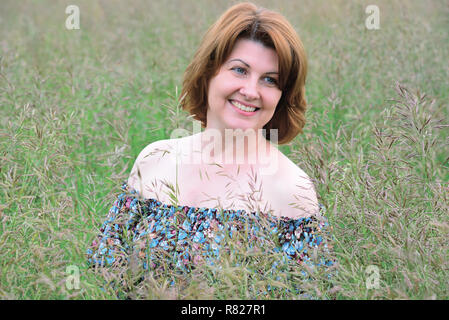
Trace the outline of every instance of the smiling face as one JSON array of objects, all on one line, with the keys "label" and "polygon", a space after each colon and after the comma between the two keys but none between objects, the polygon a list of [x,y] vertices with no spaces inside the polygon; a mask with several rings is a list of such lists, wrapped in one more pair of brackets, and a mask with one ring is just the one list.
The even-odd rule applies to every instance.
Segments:
[{"label": "smiling face", "polygon": [[220,68],[218,73],[209,81],[207,115],[207,128],[212,128],[220,130],[229,129],[260,129],[271,120],[282,94],[278,86],[278,56],[276,51],[258,42],[246,39],[240,39],[236,43],[230,55]]}]

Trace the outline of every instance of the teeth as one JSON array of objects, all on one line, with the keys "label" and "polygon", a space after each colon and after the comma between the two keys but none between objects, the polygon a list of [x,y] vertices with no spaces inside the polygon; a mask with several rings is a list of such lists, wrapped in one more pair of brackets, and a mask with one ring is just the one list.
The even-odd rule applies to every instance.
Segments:
[{"label": "teeth", "polygon": [[231,103],[238,108],[244,111],[249,112],[253,112],[257,109],[253,107],[248,107],[241,104],[235,101],[231,100]]}]

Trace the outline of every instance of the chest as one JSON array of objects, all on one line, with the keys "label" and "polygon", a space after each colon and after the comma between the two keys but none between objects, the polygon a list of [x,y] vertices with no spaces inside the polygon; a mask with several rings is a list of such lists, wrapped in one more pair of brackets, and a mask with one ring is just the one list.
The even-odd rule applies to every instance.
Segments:
[{"label": "chest", "polygon": [[236,168],[225,170],[219,167],[203,167],[192,168],[188,166],[182,168],[179,172],[178,180],[179,182],[181,200],[188,205],[198,207],[212,207],[219,206],[225,209],[234,209],[257,210],[257,207],[262,207],[267,201],[266,195],[272,192],[266,189],[270,186],[270,181],[267,177],[262,178],[255,168]]},{"label": "chest", "polygon": [[170,203],[170,199],[176,196],[178,204],[193,207],[221,207],[225,209],[245,209],[243,210],[269,212],[272,204],[276,201],[274,196],[280,179],[280,175],[263,175],[256,166],[239,166],[224,168],[218,165],[205,165],[178,163],[170,161],[163,161],[153,172],[153,182],[146,180],[146,185],[151,184],[154,190],[158,190],[157,198],[154,193],[147,196],[156,198],[165,203]]}]

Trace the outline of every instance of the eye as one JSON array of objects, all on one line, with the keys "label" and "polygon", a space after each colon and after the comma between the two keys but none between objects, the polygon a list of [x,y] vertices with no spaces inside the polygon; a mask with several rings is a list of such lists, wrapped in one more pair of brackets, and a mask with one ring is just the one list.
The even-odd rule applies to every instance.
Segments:
[{"label": "eye", "polygon": [[264,81],[265,81],[270,84],[272,85],[276,85],[278,84],[276,79],[272,77],[266,76],[265,78],[264,76]]},{"label": "eye", "polygon": [[241,74],[245,74],[246,72],[246,70],[242,67],[234,67],[230,69],[234,71],[237,73]]}]

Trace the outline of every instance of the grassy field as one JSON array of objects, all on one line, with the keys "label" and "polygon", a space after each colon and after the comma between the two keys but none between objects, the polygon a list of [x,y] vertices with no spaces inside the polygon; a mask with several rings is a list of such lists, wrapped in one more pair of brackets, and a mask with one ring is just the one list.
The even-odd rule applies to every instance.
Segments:
[{"label": "grassy field", "polygon": [[[196,0],[172,1],[2,1],[0,9],[0,299],[115,299],[110,290],[102,291],[103,278],[87,268],[84,251],[100,226],[119,191],[120,182],[127,178],[137,155],[150,142],[169,137],[174,128],[192,129],[192,122],[176,107],[183,72],[208,26],[233,2]],[[257,1],[260,5],[282,12],[298,31],[308,53],[309,69],[306,89],[309,106],[304,133],[280,149],[314,179],[320,201],[327,209],[326,215],[333,228],[335,254],[339,262],[337,275],[327,282],[318,276],[305,290],[321,299],[449,299],[449,66],[449,1],[336,1],[287,1]],[[209,285],[205,276],[196,274],[185,287],[172,291],[162,279],[150,281],[140,298],[248,298],[248,277],[245,269],[223,268],[214,285]],[[380,30],[367,30],[365,7],[374,3],[380,8]],[[65,7],[76,3],[80,9],[80,30],[67,30]],[[66,285],[72,270],[79,270],[80,286]],[[379,283],[372,286],[370,266],[378,269]],[[294,299],[293,293],[282,298]]]}]

